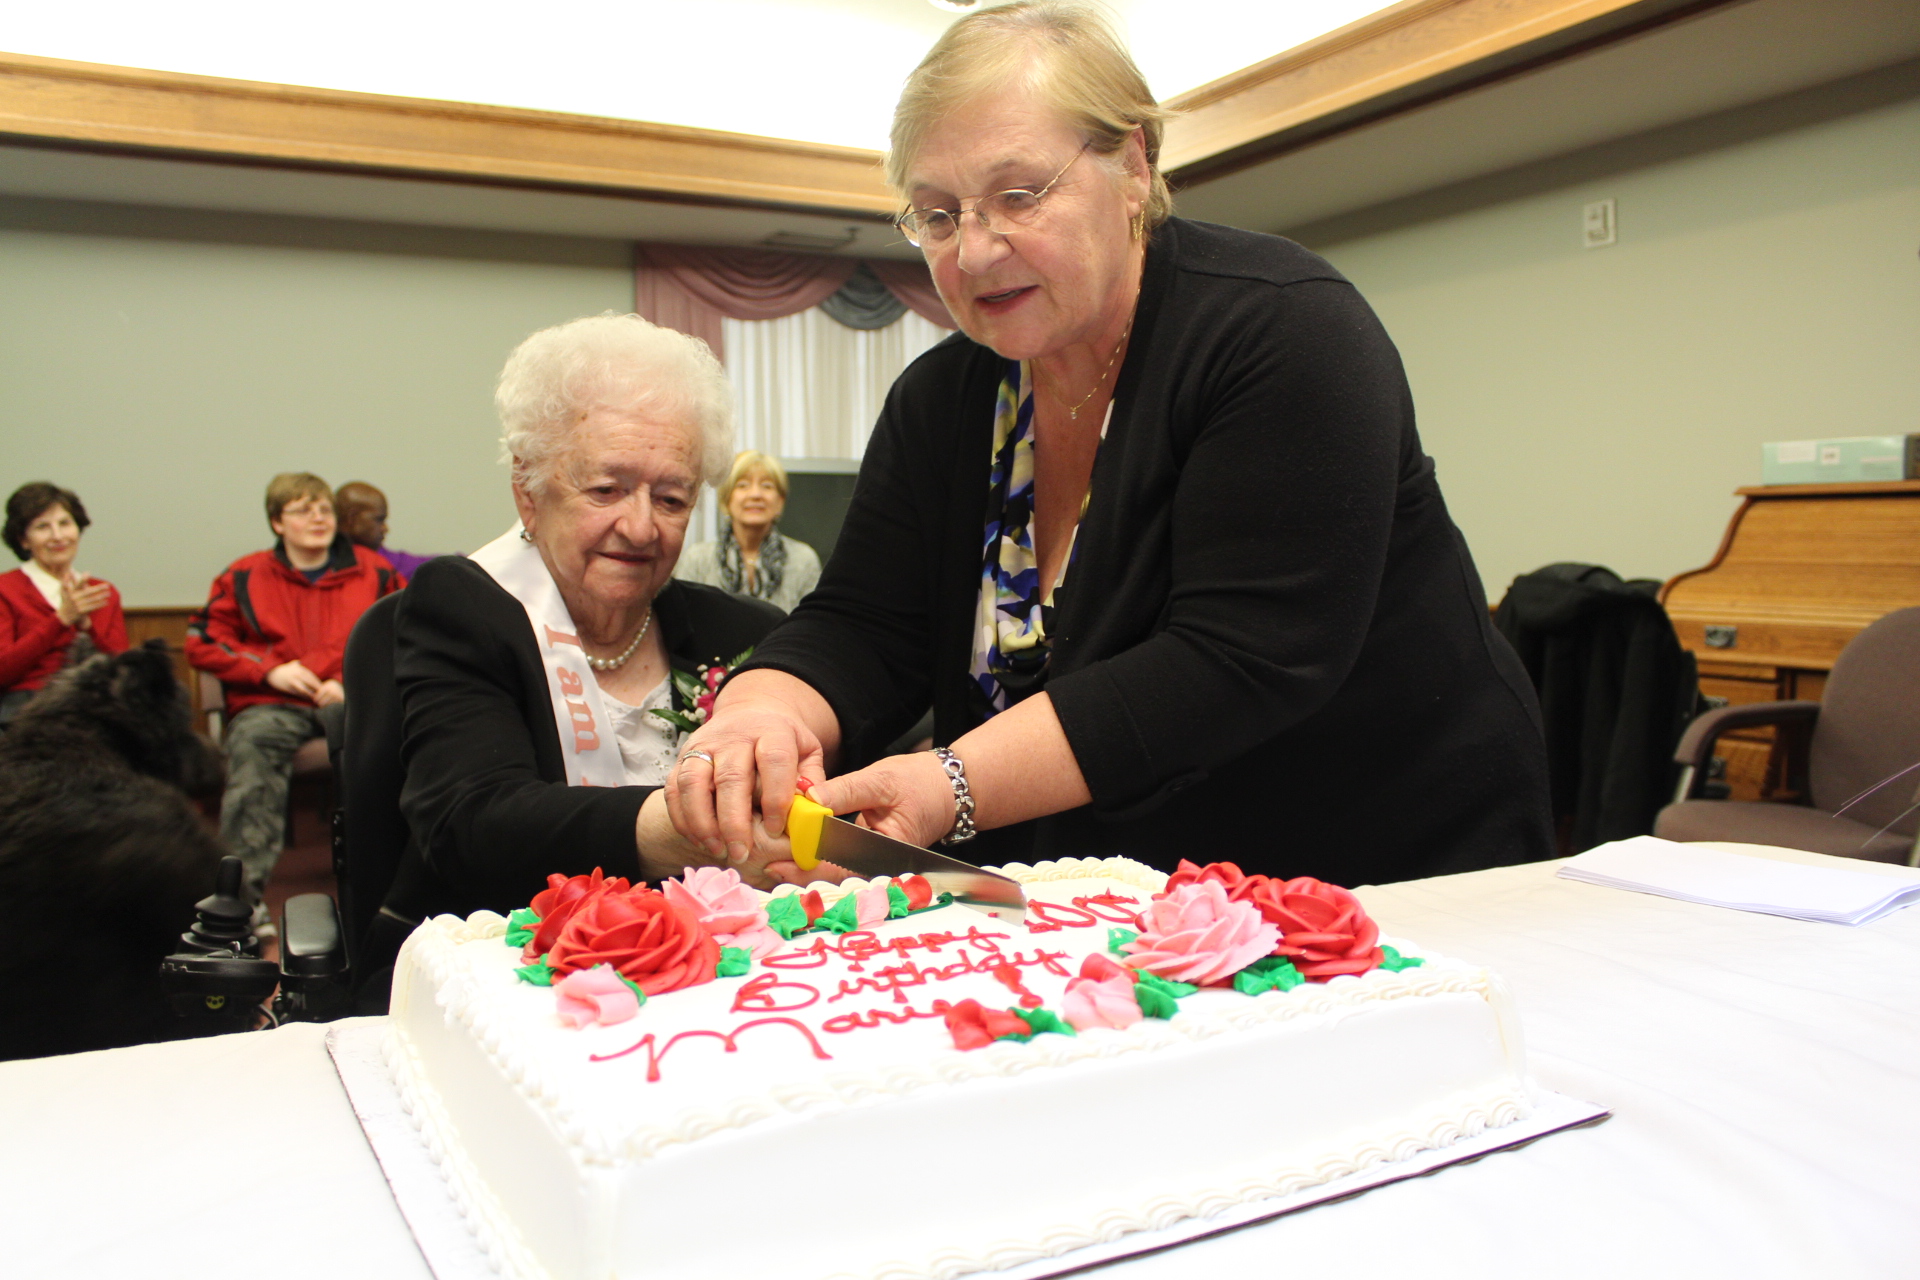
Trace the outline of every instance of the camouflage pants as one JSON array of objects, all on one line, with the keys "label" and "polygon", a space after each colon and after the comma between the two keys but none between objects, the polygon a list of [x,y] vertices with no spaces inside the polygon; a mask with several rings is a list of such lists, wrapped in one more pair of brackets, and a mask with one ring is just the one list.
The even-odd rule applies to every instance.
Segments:
[{"label": "camouflage pants", "polygon": [[227,757],[227,779],[221,807],[221,836],[231,852],[240,857],[245,865],[248,895],[257,902],[283,850],[293,756],[302,744],[324,733],[314,708],[272,704],[249,707],[236,714],[225,730],[224,745]]}]

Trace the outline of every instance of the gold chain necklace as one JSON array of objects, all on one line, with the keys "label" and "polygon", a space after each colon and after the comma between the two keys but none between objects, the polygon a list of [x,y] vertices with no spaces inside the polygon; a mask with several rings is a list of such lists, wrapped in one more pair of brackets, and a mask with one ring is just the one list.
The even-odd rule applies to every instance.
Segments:
[{"label": "gold chain necklace", "polygon": [[[1108,376],[1112,371],[1120,355],[1125,349],[1133,321],[1131,316],[1107,364],[1101,372],[1093,388],[1079,402],[1068,409],[1070,421],[1077,421],[1078,412],[1102,389]],[[1049,374],[1049,380],[1055,381],[1057,390],[1059,386],[1058,381]]]}]

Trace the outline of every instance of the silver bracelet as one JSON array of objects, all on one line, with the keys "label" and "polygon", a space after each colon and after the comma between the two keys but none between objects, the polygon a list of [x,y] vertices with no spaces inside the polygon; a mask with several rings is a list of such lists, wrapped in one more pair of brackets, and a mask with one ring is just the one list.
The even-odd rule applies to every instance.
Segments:
[{"label": "silver bracelet", "polygon": [[954,794],[955,802],[955,819],[952,829],[938,843],[948,845],[963,843],[973,838],[977,833],[974,821],[975,804],[966,777],[963,763],[955,753],[944,747],[935,747],[931,751],[941,763]]}]

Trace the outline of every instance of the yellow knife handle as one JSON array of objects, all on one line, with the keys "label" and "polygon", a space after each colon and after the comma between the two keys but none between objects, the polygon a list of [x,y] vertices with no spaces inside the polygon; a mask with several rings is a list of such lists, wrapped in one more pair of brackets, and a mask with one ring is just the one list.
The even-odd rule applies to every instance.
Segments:
[{"label": "yellow knife handle", "polygon": [[794,862],[803,870],[810,870],[816,867],[824,820],[832,816],[832,810],[803,795],[796,795],[787,818],[787,832],[790,840]]}]

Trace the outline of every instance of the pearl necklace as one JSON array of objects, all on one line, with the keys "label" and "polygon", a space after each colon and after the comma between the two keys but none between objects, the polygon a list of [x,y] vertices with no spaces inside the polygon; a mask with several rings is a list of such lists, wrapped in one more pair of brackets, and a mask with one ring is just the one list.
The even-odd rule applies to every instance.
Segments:
[{"label": "pearl necklace", "polygon": [[[1119,356],[1125,348],[1133,320],[1131,316],[1107,364],[1101,372],[1093,388],[1079,402],[1068,409],[1070,421],[1077,421],[1078,412],[1100,391]],[[1058,381],[1054,379],[1057,390],[1059,386]]]},{"label": "pearl necklace", "polygon": [[652,613],[650,608],[641,629],[626,649],[616,657],[605,659],[587,655],[587,659],[592,669],[598,672],[606,672],[616,670],[627,662],[636,651],[650,628]]}]

